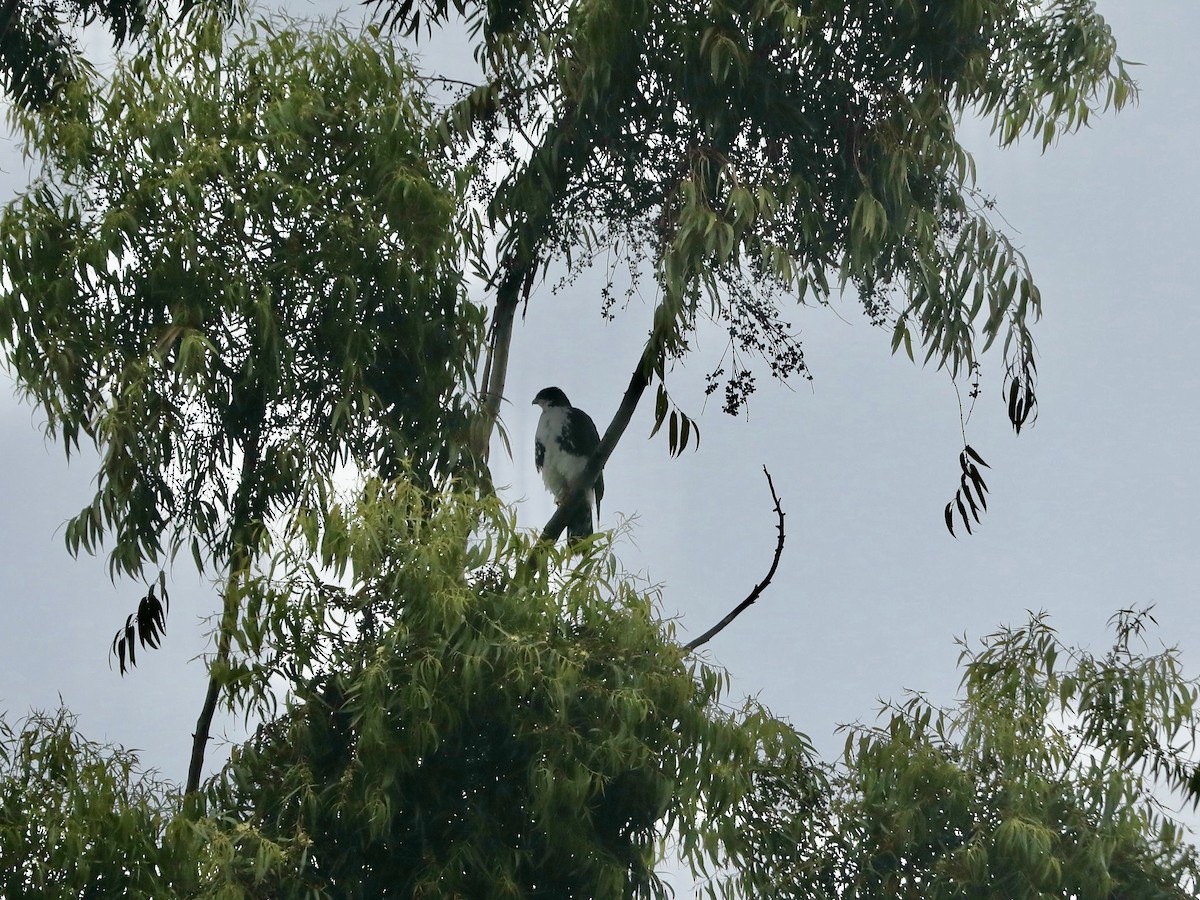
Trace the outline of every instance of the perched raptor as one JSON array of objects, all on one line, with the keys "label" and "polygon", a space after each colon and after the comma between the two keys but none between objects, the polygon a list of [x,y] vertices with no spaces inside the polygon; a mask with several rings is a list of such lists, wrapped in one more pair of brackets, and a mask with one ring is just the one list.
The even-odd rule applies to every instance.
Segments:
[{"label": "perched raptor", "polygon": [[[535,435],[535,463],[547,489],[554,495],[556,503],[561,504],[568,488],[577,481],[601,441],[593,420],[585,412],[572,406],[563,391],[556,387],[547,387],[538,393],[532,402],[542,408]],[[586,493],[578,514],[573,516],[567,526],[568,540],[576,540],[593,534],[593,507],[597,515],[604,491],[603,472],[597,476],[592,489]]]}]

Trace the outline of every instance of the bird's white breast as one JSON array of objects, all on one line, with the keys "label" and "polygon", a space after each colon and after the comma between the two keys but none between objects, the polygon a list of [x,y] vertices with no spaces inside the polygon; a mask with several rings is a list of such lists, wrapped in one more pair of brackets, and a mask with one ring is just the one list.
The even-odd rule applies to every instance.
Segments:
[{"label": "bird's white breast", "polygon": [[[564,431],[569,410],[563,407],[551,407],[544,410],[540,416],[535,435],[537,441],[545,447],[545,456],[541,473],[546,487],[558,500],[572,483],[580,477],[587,463],[587,457],[570,454],[564,451],[559,440]],[[589,505],[592,505],[592,492],[588,492]]]}]

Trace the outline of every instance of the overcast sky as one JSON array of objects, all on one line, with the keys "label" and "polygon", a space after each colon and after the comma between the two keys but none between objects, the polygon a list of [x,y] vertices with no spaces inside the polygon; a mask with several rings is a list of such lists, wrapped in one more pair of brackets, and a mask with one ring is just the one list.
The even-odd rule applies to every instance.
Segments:
[{"label": "overcast sky", "polygon": [[[955,390],[946,375],[889,355],[889,335],[864,323],[855,301],[789,310],[815,380],[786,388],[759,377],[760,388],[743,418],[726,417],[716,396],[702,413],[700,451],[669,459],[664,435],[647,442],[652,411],[641,409],[607,468],[602,527],[633,520],[618,549],[625,567],[664,585],[664,612],[692,636],[710,626],[749,592],[771,563],[775,522],[762,466],[770,468],[787,514],[787,548],[774,583],[758,603],[707,647],[705,656],[733,673],[734,696],[754,695],[809,736],[827,759],[841,751],[838,723],[872,719],[879,701],[916,688],[949,703],[958,685],[956,636],[975,638],[1026,618],[1026,610],[1048,610],[1064,641],[1104,650],[1107,619],[1119,608],[1153,603],[1161,628],[1155,638],[1180,646],[1187,671],[1200,675],[1200,615],[1196,591],[1200,547],[1196,343],[1200,328],[1196,260],[1198,109],[1200,5],[1191,0],[1099,0],[1126,58],[1139,62],[1140,103],[1041,153],[1037,142],[1000,152],[982,125],[965,126],[984,192],[995,197],[1041,288],[1046,316],[1037,327],[1040,418],[1017,438],[1003,414],[1000,357],[985,358],[983,393],[967,431],[969,442],[991,463],[989,509],[974,536],[949,537],[941,513],[957,486],[961,435]],[[0,391],[0,441],[7,500],[0,512],[0,590],[7,612],[0,638],[0,708],[12,717],[64,704],[78,714],[86,736],[143,749],[143,761],[182,781],[205,684],[206,619],[218,608],[216,593],[186,562],[177,567],[166,644],[123,679],[107,663],[108,644],[145,589],[129,582],[110,583],[101,559],[70,560],[63,547],[63,523],[91,499],[94,459],[64,461],[61,449],[42,438],[38,416],[7,390]],[[542,525],[553,509],[532,464],[533,395],[557,384],[603,428],[615,410],[650,322],[654,297],[635,298],[611,326],[602,322],[597,283],[585,280],[559,293],[539,287],[515,336],[504,418],[517,458],[497,464],[497,478],[529,528]],[[724,348],[715,330],[672,381],[673,395],[693,414],[703,409],[703,375]],[[0,156],[0,196],[8,198],[23,185],[24,172],[9,140]]]}]

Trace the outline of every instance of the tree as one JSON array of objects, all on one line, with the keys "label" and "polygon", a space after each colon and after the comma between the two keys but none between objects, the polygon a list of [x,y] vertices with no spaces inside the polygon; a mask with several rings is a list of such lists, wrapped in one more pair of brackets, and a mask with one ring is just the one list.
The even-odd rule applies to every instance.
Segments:
[{"label": "tree", "polygon": [[[89,68],[69,28],[100,23],[105,26],[117,48],[142,35],[149,21],[165,12],[166,4],[145,0],[5,0],[0,6],[0,80],[10,99],[27,108],[42,107],[58,95],[71,81],[80,76]],[[179,7],[184,15],[197,4],[192,0],[185,0]]]},{"label": "tree", "polygon": [[[724,677],[689,658],[656,616],[656,598],[620,572],[611,551],[594,551],[565,575],[567,556],[553,553],[529,566],[533,541],[493,499],[483,507],[469,496],[446,494],[432,502],[406,482],[368,482],[354,502],[303,519],[299,558],[279,560],[280,573],[293,573],[269,592],[278,599],[238,644],[248,648],[254,685],[287,683],[287,710],[272,718],[269,697],[259,696],[267,723],[235,756],[211,789],[209,804],[283,845],[308,843],[307,880],[342,897],[664,897],[655,869],[662,839],[674,833],[695,865],[746,885],[750,892],[767,877],[751,834],[732,828],[713,834],[712,822],[735,822],[761,771],[787,769],[787,796],[801,804],[817,803],[824,782],[806,739],[753,702],[736,711],[722,707]],[[788,833],[799,848],[808,820],[799,818]],[[325,577],[302,563],[315,553],[329,570]],[[351,582],[339,588],[330,579],[345,575]]]},{"label": "tree", "polygon": [[[257,585],[265,604],[246,617],[235,643],[243,648],[248,701],[264,713],[264,724],[205,790],[202,816],[174,791],[137,775],[131,754],[105,752],[75,735],[65,720],[35,720],[20,733],[0,733],[0,851],[15,862],[11,894],[48,882],[70,897],[137,873],[132,896],[419,897],[665,897],[654,868],[663,838],[673,834],[692,863],[752,894],[770,875],[756,832],[741,825],[761,774],[787,772],[781,795],[793,808],[820,804],[824,780],[805,738],[752,702],[734,711],[723,706],[724,675],[690,659],[655,613],[653,592],[637,591],[609,554],[595,552],[565,580],[561,555],[526,569],[533,536],[520,533],[498,503],[447,490],[433,498],[408,480],[367,482],[350,502],[327,507],[320,529],[307,517],[297,525],[304,534]],[[810,847],[808,817],[799,816],[774,838],[787,840],[794,854]],[[285,709],[275,715],[272,685],[287,684]],[[329,568],[325,575],[305,563],[313,550]]]},{"label": "tree", "polygon": [[[919,696],[885,710],[885,725],[852,729],[841,767],[815,767],[803,737],[753,704],[733,713],[719,706],[721,674],[682,658],[678,646],[627,581],[582,576],[554,590],[540,574],[541,597],[501,578],[481,552],[465,559],[451,533],[473,527],[472,500],[428,519],[411,486],[374,484],[339,540],[363,554],[369,581],[353,592],[289,586],[283,596],[303,599],[299,615],[272,618],[305,668],[287,673],[294,690],[288,710],[261,729],[207,789],[208,817],[184,815],[174,789],[138,773],[134,755],[83,741],[66,718],[34,717],[18,731],[0,724],[0,841],[10,895],[54,888],[55,896],[82,896],[110,884],[130,896],[624,896],[663,896],[652,869],[657,840],[671,832],[711,895],[808,898],[995,897],[1183,898],[1194,896],[1200,861],[1160,803],[1161,789],[1183,789],[1184,756],[1193,752],[1200,682],[1183,678],[1175,651],[1136,653],[1148,615],[1127,611],[1118,618],[1115,649],[1099,658],[1062,644],[1040,613],[1022,628],[1001,630],[964,654],[964,695],[957,709],[936,709]],[[329,623],[357,612],[356,592],[384,590],[394,603],[365,643]],[[498,558],[519,566],[528,541],[497,520]]]},{"label": "tree", "polygon": [[[1148,611],[1125,610],[1113,617],[1118,640],[1103,658],[1064,644],[1040,613],[1019,628],[1006,628],[986,638],[977,650],[963,642],[963,699],[956,709],[939,709],[919,695],[886,710],[882,727],[854,727],[847,736],[846,769],[832,810],[839,827],[824,849],[841,897],[1026,897],[1184,898],[1196,895],[1200,860],[1163,804],[1163,792],[1196,799],[1195,737],[1200,683],[1183,677],[1175,648],[1148,655],[1138,649],[1153,618]],[[802,885],[796,896],[811,896]]]},{"label": "tree", "polygon": [[[836,793],[801,734],[752,703],[734,712],[721,705],[722,675],[693,659],[655,615],[653,592],[636,589],[599,538],[568,556],[555,551],[559,513],[535,542],[516,532],[483,467],[503,391],[516,308],[549,264],[573,251],[620,243],[643,255],[661,298],[619,411],[576,489],[584,491],[614,449],[646,389],[657,381],[656,417],[679,451],[696,427],[668,396],[667,374],[706,315],[730,327],[735,354],[761,353],[780,377],[803,373],[803,354],[779,319],[785,294],[823,301],[836,286],[853,286],[898,347],[960,372],[1002,335],[1014,426],[1035,404],[1031,328],[1041,301],[1025,264],[973,193],[973,163],[955,139],[956,116],[970,109],[991,116],[1004,142],[1031,131],[1046,142],[1086,121],[1094,107],[1124,104],[1133,91],[1103,21],[1081,0],[874,4],[580,2],[550,7],[405,1],[383,14],[412,33],[461,13],[476,29],[485,79],[446,110],[433,110],[409,64],[377,27],[359,36],[265,20],[227,30],[214,18],[148,26],[146,44],[104,84],[84,76],[20,121],[47,170],[0,221],[0,339],[7,362],[69,452],[86,438],[102,453],[96,496],[66,530],[70,548],[92,552],[108,541],[113,573],[149,579],[182,548],[223,581],[215,649],[183,794],[131,790],[127,771],[88,768],[100,753],[59,726],[36,726],[7,753],[9,791],[62,734],[67,772],[89,770],[106,800],[62,831],[88,850],[107,823],[135,811],[116,855],[97,862],[115,877],[166,845],[177,862],[145,891],[296,896],[662,896],[653,863],[668,838],[719,895],[854,896],[885,810],[874,804],[890,759],[868,741]],[[203,749],[220,699],[263,724],[222,773],[201,788]],[[13,802],[14,840],[49,839],[57,808]],[[1153,760],[1157,725],[1191,724],[1191,709],[1156,712],[1129,725]],[[980,821],[1022,821],[981,768]],[[496,295],[490,330],[462,284],[467,270],[482,271]],[[1166,845],[1133,818],[1121,845],[1143,863]],[[753,381],[740,361],[724,383],[730,409],[745,403]],[[1027,762],[1026,742],[987,748],[1008,766]],[[1000,702],[980,705],[980,729],[1006,723]],[[1168,672],[1155,691],[1195,690]],[[1123,735],[1087,732],[1102,751]],[[18,888],[42,871],[25,863]]]},{"label": "tree", "polygon": [[336,29],[306,33],[261,25],[228,44],[218,19],[193,18],[180,29],[153,28],[147,52],[126,62],[103,88],[79,78],[53,108],[21,117],[31,152],[48,160],[45,176],[7,207],[0,229],[8,288],[0,313],[7,362],[69,454],[86,437],[102,454],[95,497],[65,529],[69,549],[92,551],[109,538],[112,573],[144,578],[189,546],[197,565],[225,579],[212,682],[197,728],[190,785],[198,785],[203,751],[244,595],[239,587],[270,540],[269,525],[307,496],[325,494],[336,469],[350,461],[373,471],[398,473],[405,459],[410,476],[426,484],[460,470],[467,429],[466,393],[483,313],[463,295],[459,266],[455,175],[429,155],[425,129],[429,111],[401,54],[385,42]]},{"label": "tree", "polygon": [[[1108,28],[1088,0],[921,3],[802,3],[750,0],[710,3],[580,2],[549,13],[534,4],[381,2],[386,17],[416,35],[457,12],[477,30],[486,82],[464,98],[451,122],[478,131],[483,161],[511,159],[490,199],[490,220],[503,232],[493,277],[496,293],[487,410],[494,418],[503,389],[512,317],[542,266],[552,259],[625,246],[635,259],[646,259],[660,297],[649,336],[598,456],[610,454],[645,389],[657,380],[656,421],[668,416],[667,363],[685,355],[699,321],[708,316],[730,330],[731,370],[709,375],[715,390],[724,374],[727,410],[736,413],[753,389],[753,374],[741,356],[762,354],[778,377],[804,373],[804,353],[780,320],[780,296],[824,303],[834,286],[855,286],[870,318],[891,331],[893,350],[923,345],[924,359],[958,372],[977,364],[980,353],[1002,336],[1010,419],[1019,428],[1036,403],[1031,325],[1040,312],[1040,296],[1022,256],[988,218],[990,204],[974,193],[974,161],[956,139],[956,121],[967,112],[990,117],[1002,144],[1030,133],[1045,144],[1085,123],[1097,106],[1123,106],[1134,93]],[[694,423],[681,410],[670,410],[672,451],[686,444]]]}]

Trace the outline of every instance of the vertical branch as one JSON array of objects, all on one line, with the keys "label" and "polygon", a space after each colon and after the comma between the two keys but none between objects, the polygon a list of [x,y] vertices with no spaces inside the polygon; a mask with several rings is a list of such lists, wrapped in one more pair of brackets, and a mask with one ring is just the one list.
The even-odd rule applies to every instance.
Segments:
[{"label": "vertical branch", "polygon": [[527,297],[532,284],[533,267],[529,265],[520,266],[512,262],[508,267],[508,272],[497,290],[497,303],[493,318],[484,368],[484,389],[480,399],[479,415],[472,440],[472,449],[476,459],[487,463],[492,432],[499,417],[505,386],[516,310],[522,297]]},{"label": "vertical branch", "polygon": [[591,156],[590,147],[579,132],[575,109],[569,106],[552,125],[522,171],[516,175],[502,197],[498,193],[492,200],[495,214],[513,217],[514,222],[501,245],[507,248],[497,289],[497,297],[483,374],[485,383],[480,402],[478,423],[472,434],[472,448],[477,458],[486,463],[492,431],[499,417],[506,381],[515,314],[520,302],[528,299],[539,266],[545,263],[544,255],[547,243],[552,243],[560,226],[559,215],[575,178],[582,172]]},{"label": "vertical branch", "polygon": [[212,722],[220,694],[221,676],[228,666],[231,648],[232,633],[236,625],[238,602],[236,587],[238,580],[248,568],[248,564],[240,564],[246,557],[245,552],[238,552],[231,561],[231,570],[224,589],[222,600],[223,605],[221,619],[218,627],[217,652],[209,667],[208,687],[194,733],[185,792],[189,796],[199,789],[207,743],[210,736]]},{"label": "vertical branch", "polygon": [[251,490],[253,481],[257,474],[260,436],[256,428],[247,442],[235,497],[233,520],[231,524],[231,543],[229,571],[222,597],[222,611],[217,633],[217,648],[215,656],[209,666],[208,686],[193,736],[193,741],[184,796],[194,795],[199,789],[207,743],[210,737],[212,722],[219,699],[223,675],[228,670],[233,634],[236,628],[239,602],[238,582],[248,573],[253,555],[251,549],[254,544],[252,517]]}]

